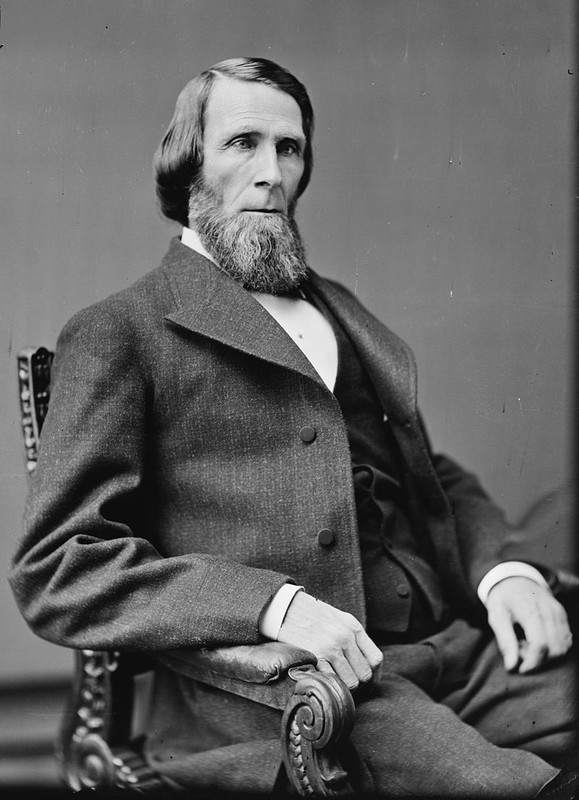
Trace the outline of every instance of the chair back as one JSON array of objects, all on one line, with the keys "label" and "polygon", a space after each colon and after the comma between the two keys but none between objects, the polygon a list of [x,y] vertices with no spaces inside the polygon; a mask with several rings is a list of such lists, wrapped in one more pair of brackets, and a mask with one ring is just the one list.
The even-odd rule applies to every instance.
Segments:
[{"label": "chair back", "polygon": [[54,353],[44,347],[29,347],[20,352],[17,359],[18,371],[18,382],[22,430],[23,434],[26,459],[26,468],[29,474],[33,472],[36,467],[40,434],[48,408],[50,393],[50,376]]}]

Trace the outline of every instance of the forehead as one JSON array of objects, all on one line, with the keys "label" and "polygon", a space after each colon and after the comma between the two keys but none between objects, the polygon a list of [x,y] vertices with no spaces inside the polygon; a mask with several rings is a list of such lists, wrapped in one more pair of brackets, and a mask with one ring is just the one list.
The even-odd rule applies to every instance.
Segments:
[{"label": "forehead", "polygon": [[294,98],[279,89],[261,83],[238,80],[226,77],[219,77],[213,84],[206,108],[204,130],[205,136],[210,139],[219,138],[237,130],[251,130],[274,129],[277,134],[303,138],[302,116],[300,107]]}]

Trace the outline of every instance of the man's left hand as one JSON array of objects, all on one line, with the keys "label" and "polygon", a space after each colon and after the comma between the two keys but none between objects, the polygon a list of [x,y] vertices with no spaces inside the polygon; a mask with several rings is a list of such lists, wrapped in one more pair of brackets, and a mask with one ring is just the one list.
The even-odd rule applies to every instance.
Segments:
[{"label": "man's left hand", "polygon": [[[490,590],[486,603],[489,624],[493,630],[507,670],[526,673],[538,668],[549,659],[563,656],[572,645],[572,637],[565,609],[555,598],[549,589],[528,578],[516,576],[503,579]],[[514,626],[518,624],[522,630],[524,639],[518,637]]]}]

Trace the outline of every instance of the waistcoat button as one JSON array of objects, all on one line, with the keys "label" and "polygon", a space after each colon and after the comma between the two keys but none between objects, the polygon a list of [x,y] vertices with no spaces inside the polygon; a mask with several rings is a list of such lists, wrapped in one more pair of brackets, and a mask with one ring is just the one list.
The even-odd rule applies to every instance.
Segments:
[{"label": "waistcoat button", "polygon": [[305,426],[300,429],[299,434],[301,440],[305,443],[310,443],[314,441],[316,437],[316,430],[311,426]]},{"label": "waistcoat button", "polygon": [[404,598],[408,597],[410,595],[410,591],[409,587],[403,584],[399,584],[396,588],[396,591],[399,597]]},{"label": "waistcoat button", "polygon": [[327,547],[333,543],[335,539],[335,535],[331,530],[327,529],[323,529],[318,532],[317,536],[318,542],[321,546]]}]

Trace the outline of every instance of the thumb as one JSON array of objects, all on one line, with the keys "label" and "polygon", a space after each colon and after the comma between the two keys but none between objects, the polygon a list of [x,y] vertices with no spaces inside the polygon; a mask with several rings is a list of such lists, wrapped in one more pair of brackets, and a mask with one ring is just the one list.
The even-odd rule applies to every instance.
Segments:
[{"label": "thumb", "polygon": [[509,614],[505,612],[501,612],[489,616],[489,623],[494,632],[499,650],[503,658],[504,666],[507,671],[513,670],[518,666],[520,652],[518,640]]}]

